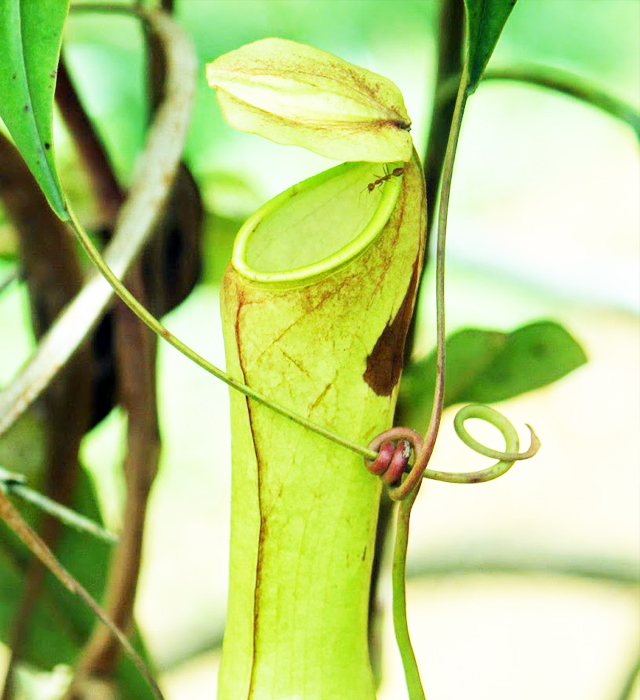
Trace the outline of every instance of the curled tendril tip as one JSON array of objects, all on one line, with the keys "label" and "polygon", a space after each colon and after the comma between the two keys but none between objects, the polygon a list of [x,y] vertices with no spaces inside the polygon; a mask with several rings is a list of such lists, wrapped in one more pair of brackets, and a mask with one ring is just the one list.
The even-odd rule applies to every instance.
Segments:
[{"label": "curled tendril tip", "polygon": [[[373,462],[367,462],[367,469],[373,474],[379,476],[389,489],[389,494],[393,500],[404,500],[415,488],[412,483],[419,484],[422,477],[452,483],[480,483],[495,479],[508,471],[515,462],[531,458],[538,452],[541,443],[531,426],[527,424],[531,437],[530,447],[524,452],[519,452],[519,441],[516,429],[505,416],[489,406],[477,404],[471,404],[460,409],[454,419],[454,427],[459,438],[469,447],[481,455],[498,460],[494,465],[483,470],[471,472],[448,472],[429,469],[421,464],[420,458],[423,448],[423,438],[415,431],[405,427],[396,427],[379,434],[368,447],[379,454]],[[464,425],[465,421],[473,418],[487,422],[499,430],[505,441],[505,451],[499,451],[482,445],[469,434]],[[410,475],[403,481],[403,474],[408,471]],[[411,468],[410,461],[412,454],[415,458]]]}]

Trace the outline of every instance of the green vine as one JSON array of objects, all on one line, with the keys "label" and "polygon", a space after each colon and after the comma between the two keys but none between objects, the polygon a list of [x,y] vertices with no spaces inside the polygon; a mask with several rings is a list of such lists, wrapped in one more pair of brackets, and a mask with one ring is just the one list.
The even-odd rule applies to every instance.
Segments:
[{"label": "green vine", "polygon": [[[590,81],[567,71],[555,67],[540,65],[521,65],[490,69],[484,74],[481,82],[505,81],[528,84],[554,91],[581,101],[626,124],[635,132],[636,136],[640,141],[640,112],[630,104],[613,96]],[[448,102],[458,87],[458,76],[454,76],[441,84],[436,97],[437,102]]]},{"label": "green vine", "polygon": [[[67,204],[70,215],[70,223],[78,239],[91,261],[111,286],[116,294],[147,327],[200,367],[242,394],[268,407],[275,412],[343,447],[359,454],[368,460],[375,460],[378,456],[378,452],[353,442],[277,403],[269,399],[249,386],[233,378],[200,355],[173,334],[163,325],[131,294],[105,261],[78,220],[69,204]],[[463,475],[427,469],[422,467],[419,477],[409,475],[399,488],[401,494],[407,490],[406,483],[409,478],[418,480],[423,477],[444,481],[456,482],[461,477],[465,477],[468,483],[474,482],[474,473]],[[427,436],[435,444],[435,430],[432,426],[427,432]],[[528,452],[523,456],[518,456],[517,459],[524,459],[534,455]],[[442,354],[444,358],[444,336],[443,334]],[[425,459],[423,451],[419,459]],[[444,332],[444,324],[442,324],[442,335]],[[444,376],[440,382],[443,386]],[[437,418],[439,424],[439,414]]]},{"label": "green vine", "polygon": [[418,494],[418,486],[399,504],[398,509],[392,567],[392,583],[393,595],[392,612],[395,638],[402,658],[407,688],[410,700],[425,700],[425,695],[420,676],[419,668],[411,642],[406,609],[406,566],[409,532],[409,525],[411,510]]},{"label": "green vine", "polygon": [[[465,60],[455,106],[445,157],[438,223],[437,258],[436,262],[437,332],[437,375],[433,406],[430,420],[424,440],[424,447],[416,457],[416,461],[409,474],[399,486],[390,489],[390,493],[395,500],[403,500],[422,478],[427,478],[458,483],[471,483],[482,480],[480,473],[460,474],[428,470],[426,466],[432,454],[440,423],[444,400],[445,354],[444,280],[446,225],[454,159],[463,114],[469,92],[468,68]],[[80,243],[94,265],[111,286],[116,294],[147,327],[200,367],[242,394],[268,407],[275,412],[343,447],[363,456],[367,460],[375,460],[379,454],[370,448],[357,444],[271,400],[242,382],[236,380],[201,356],[169,331],[133,296],[110,268],[76,217],[68,201],[65,204],[70,218],[70,223]],[[71,6],[74,11],[122,12],[140,15],[139,8],[106,3],[93,5],[83,3],[77,3]],[[513,459],[526,459],[536,453],[529,451]]]},{"label": "green vine", "polygon": [[[397,486],[390,486],[389,493],[393,499],[402,501],[398,514],[393,570],[394,608],[394,627],[405,670],[411,700],[423,700],[424,696],[417,664],[410,640],[406,618],[405,577],[407,548],[410,514],[422,477],[457,483],[476,483],[495,478],[508,470],[516,460],[527,459],[537,452],[539,443],[532,430],[532,445],[526,453],[518,453],[517,433],[507,419],[488,407],[469,406],[458,413],[460,424],[470,417],[486,419],[502,432],[507,442],[505,453],[489,450],[467,435],[466,444],[482,454],[490,454],[502,461],[487,470],[468,473],[443,472],[426,468],[434,447],[443,409],[445,366],[444,293],[444,258],[446,234],[446,217],[455,149],[466,96],[459,99],[457,105],[457,127],[452,127],[453,142],[450,138],[445,166],[438,235],[437,281],[438,362],[436,386],[432,414],[424,441],[426,448],[422,448],[422,441],[414,442],[415,462],[407,477]],[[378,452],[352,442],[271,401],[250,387],[236,380],[209,362],[176,337],[136,300],[109,267],[72,211],[67,204],[73,229],[90,259],[121,299],[146,326],[195,363],[231,387],[289,419],[370,460],[378,458]],[[385,434],[392,439],[400,429],[395,428]]]},{"label": "green vine", "polygon": [[[459,437],[467,446],[480,454],[499,460],[495,465],[479,472],[463,473],[435,471],[427,468],[434,449],[443,411],[446,369],[445,320],[445,257],[448,209],[456,150],[464,111],[469,94],[468,60],[464,61],[444,161],[442,186],[439,205],[437,249],[436,256],[436,305],[437,327],[436,376],[431,414],[424,441],[413,431],[403,428],[395,428],[377,437],[369,447],[381,447],[379,459],[368,467],[385,478],[385,467],[393,467],[406,451],[401,444],[393,453],[389,450],[382,452],[382,447],[386,440],[408,440],[412,443],[415,461],[407,476],[397,484],[391,483],[388,490],[391,498],[400,502],[398,509],[392,571],[394,630],[403,665],[410,700],[424,700],[425,696],[415,655],[410,638],[406,613],[406,561],[411,511],[423,478],[427,478],[454,483],[478,483],[494,479],[503,474],[518,460],[528,459],[537,453],[540,443],[532,428],[528,426],[531,433],[531,446],[526,452],[520,454],[517,431],[507,418],[494,409],[484,405],[471,405],[461,408],[454,420],[454,426]],[[472,418],[484,420],[498,429],[505,439],[505,451],[501,452],[485,447],[469,435],[463,423]]]},{"label": "green vine", "polygon": [[78,239],[91,261],[114,290],[116,294],[147,327],[200,367],[242,394],[270,408],[277,413],[368,459],[375,459],[376,453],[308,420],[304,417],[285,407],[272,401],[247,385],[235,379],[208,361],[175,336],[164,326],[129,292],[121,281],[110,268],[87,234],[68,204],[70,215],[70,223]]},{"label": "green vine", "polygon": [[638,687],[640,675],[640,653],[636,653],[632,666],[628,671],[623,685],[617,698],[617,700],[631,700],[634,696],[634,690]]}]

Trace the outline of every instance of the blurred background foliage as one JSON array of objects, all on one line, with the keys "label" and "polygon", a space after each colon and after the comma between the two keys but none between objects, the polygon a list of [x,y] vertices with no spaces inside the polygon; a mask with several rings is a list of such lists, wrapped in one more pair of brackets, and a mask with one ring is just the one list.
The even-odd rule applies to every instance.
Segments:
[{"label": "blurred background foliage", "polygon": [[[494,483],[471,487],[428,483],[415,507],[410,556],[409,615],[428,696],[436,699],[603,700],[616,698],[640,645],[637,588],[628,584],[638,578],[640,323],[639,287],[640,176],[637,141],[628,127],[575,100],[534,87],[494,81],[480,87],[469,103],[459,146],[450,211],[447,302],[448,332],[469,326],[507,331],[541,318],[558,320],[582,343],[590,362],[557,384],[505,402],[499,407],[517,422],[532,422],[544,443],[540,455]],[[166,326],[213,362],[224,365],[217,291],[238,225],[263,201],[296,182],[332,165],[325,158],[232,131],[222,120],[214,95],[204,81],[204,63],[245,43],[272,35],[312,44],[393,79],[404,94],[418,151],[424,155],[434,84],[437,2],[428,0],[180,0],[175,14],[194,42],[202,69],[185,157],[200,186],[207,210],[203,282],[167,319]],[[153,493],[137,614],[151,654],[162,671],[169,699],[211,698],[226,603],[230,456],[226,389],[167,347],[161,347],[159,395],[163,444],[161,471]],[[640,103],[640,3],[635,0],[519,0],[489,66],[499,67],[534,62],[571,70],[637,107]],[[87,110],[97,125],[121,180],[127,183],[143,140],[148,116],[145,101],[141,29],[123,17],[71,16],[63,49]],[[121,473],[124,421],[117,408],[84,441],[83,460],[97,487],[107,524],[118,527],[123,489]],[[8,383],[33,346],[25,288],[16,282],[0,293],[0,384]],[[96,212],[68,135],[57,123],[57,154],[71,199],[90,223]],[[467,470],[480,467],[455,440],[447,414],[434,468]],[[416,357],[425,357],[432,350],[435,328],[430,273],[420,298]],[[13,235],[0,209],[0,282],[15,269]],[[397,659],[390,652],[380,698],[395,698],[404,692]],[[388,624],[383,633],[391,650],[392,634]]]}]

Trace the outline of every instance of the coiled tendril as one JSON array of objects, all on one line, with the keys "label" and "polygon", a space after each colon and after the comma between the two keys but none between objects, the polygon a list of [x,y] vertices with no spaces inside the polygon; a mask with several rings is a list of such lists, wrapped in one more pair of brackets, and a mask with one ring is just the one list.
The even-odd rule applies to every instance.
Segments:
[{"label": "coiled tendril", "polygon": [[[498,460],[495,464],[483,470],[471,472],[451,472],[428,469],[427,464],[434,446],[423,449],[423,439],[417,432],[405,427],[396,427],[379,434],[369,445],[370,449],[378,452],[377,458],[372,462],[367,462],[367,468],[371,473],[379,476],[388,487],[390,497],[394,500],[404,500],[424,478],[453,483],[479,483],[492,480],[507,472],[515,462],[533,457],[540,449],[540,441],[531,427],[527,424],[531,437],[530,447],[524,452],[519,452],[519,439],[515,428],[507,418],[496,410],[486,405],[472,404],[459,409],[454,419],[454,427],[459,438],[469,447],[480,454]],[[470,435],[464,425],[465,421],[473,418],[484,420],[499,430],[505,441],[505,451],[494,450],[481,444]],[[413,465],[409,466],[412,453],[414,457]],[[402,476],[408,471],[406,478]]]}]

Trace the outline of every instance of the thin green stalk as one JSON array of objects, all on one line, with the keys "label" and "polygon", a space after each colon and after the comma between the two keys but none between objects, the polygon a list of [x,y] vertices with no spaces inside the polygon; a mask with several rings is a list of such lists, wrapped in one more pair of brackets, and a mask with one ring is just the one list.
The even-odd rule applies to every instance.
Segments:
[{"label": "thin green stalk", "polygon": [[[444,308],[444,255],[446,235],[446,223],[453,165],[463,112],[468,94],[467,68],[465,64],[455,105],[450,136],[446,149],[438,225],[436,281],[438,331],[437,376],[431,419],[425,439],[426,448],[421,451],[409,475],[399,487],[390,490],[391,495],[399,500],[405,497],[424,476],[438,480],[470,483],[482,480],[471,474],[452,474],[425,469],[434,447],[442,413],[444,400],[445,343]],[[137,301],[113,272],[100,254],[67,204],[70,216],[70,223],[86,253],[118,296],[147,327],[191,360],[214,376],[248,397],[270,408],[279,414],[351,451],[356,453],[371,461],[378,456],[376,452],[343,437],[274,402],[216,367],[177,338]],[[109,4],[98,5],[76,4],[73,9],[85,11],[139,12],[135,7]],[[513,457],[519,459],[526,458],[531,455],[527,453]]]},{"label": "thin green stalk", "polygon": [[[147,327],[196,364],[240,393],[268,407],[275,412],[343,447],[363,456],[367,461],[375,460],[379,453],[370,448],[362,446],[314,423],[293,411],[265,397],[259,392],[232,377],[208,361],[175,336],[165,327],[130,293],[108,265],[78,221],[69,204],[70,224],[90,259],[118,296]],[[485,472],[459,473],[440,472],[435,470],[427,470],[422,465],[417,478],[413,475],[416,469],[415,464],[408,477],[395,489],[390,489],[391,496],[399,500],[405,496],[393,496],[407,490],[405,485],[410,478],[415,479],[414,485],[424,477],[443,481],[471,483],[484,480],[476,476]],[[442,411],[444,391],[444,373],[440,369],[435,393],[434,406],[439,404],[439,414],[432,414],[432,423],[427,432],[427,438],[434,442]],[[444,369],[444,284],[444,265],[440,269],[439,300],[439,337],[443,338],[439,346],[440,363],[438,367]],[[495,452],[499,459],[524,459],[534,456],[530,449],[527,453],[517,454]],[[416,460],[416,465],[424,460],[424,449]]]},{"label": "thin green stalk", "polygon": [[[558,92],[584,102],[625,123],[635,132],[636,136],[640,139],[640,111],[631,105],[613,96],[583,77],[574,74],[554,67],[538,65],[522,65],[488,70],[482,78],[482,83],[489,81],[509,81],[526,83]],[[437,100],[446,103],[456,91],[458,86],[458,76],[453,76],[442,84],[438,92]]]},{"label": "thin green stalk", "polygon": [[[430,263],[430,243],[434,225],[434,218],[441,175],[455,101],[456,90],[447,103],[437,101],[435,97],[439,86],[451,76],[460,74],[463,58],[465,11],[463,0],[439,0],[435,86],[431,108],[427,145],[423,159],[427,206],[425,250],[423,260],[423,272]],[[376,643],[373,631],[377,614],[375,604],[381,567],[393,512],[393,502],[385,491],[381,498],[378,519],[378,530],[375,543],[370,600],[370,646],[374,672],[379,672],[376,663]],[[415,350],[416,331],[421,301],[421,292],[425,277],[421,273],[416,294],[416,304],[405,343],[403,361],[404,367],[408,364]],[[406,403],[400,394],[395,408],[394,424],[405,424]]]},{"label": "thin green stalk", "polygon": [[[435,230],[435,215],[442,172],[455,105],[455,101],[463,59],[465,12],[463,0],[440,0],[440,12],[438,22],[437,47],[437,67],[435,79],[435,92],[430,115],[427,147],[423,158],[427,205],[427,218],[425,252],[423,259],[423,271],[430,263],[430,243],[432,234]],[[420,314],[414,314],[405,344],[404,359],[406,365],[412,356],[415,348],[416,317]],[[448,100],[438,100],[437,96],[440,92],[440,86],[448,84],[450,80],[455,80],[455,86],[448,94]],[[395,416],[398,422],[403,423],[404,407],[400,396],[396,409]],[[421,291],[425,276],[421,275],[416,300],[420,305]]]},{"label": "thin green stalk", "polygon": [[468,73],[466,60],[465,62],[457,96],[445,157],[439,210],[436,264],[437,351],[436,358],[436,378],[431,415],[425,437],[409,475],[397,486],[389,488],[389,494],[393,500],[399,500],[392,573],[393,593],[393,615],[395,636],[403,664],[406,682],[410,700],[425,700],[418,666],[410,639],[406,610],[406,589],[405,578],[410,516],[425,470],[433,451],[441,420],[444,403],[445,375],[446,361],[444,291],[446,229],[448,209],[455,155],[462,119],[467,98]]},{"label": "thin green stalk", "polygon": [[[485,406],[467,406],[457,413],[455,425],[456,431],[465,444],[482,454],[500,459],[496,464],[474,475],[429,471],[427,465],[433,452],[443,412],[446,364],[445,333],[445,256],[448,210],[455,157],[464,112],[468,95],[468,66],[465,60],[460,81],[445,156],[439,208],[436,265],[437,348],[436,355],[436,379],[430,420],[422,445],[417,452],[415,462],[408,476],[397,486],[389,488],[389,494],[393,500],[399,500],[392,576],[393,584],[393,615],[396,638],[403,663],[410,700],[425,700],[417,663],[410,639],[406,614],[406,600],[405,577],[410,515],[423,477],[460,483],[475,483],[496,478],[508,470],[516,460],[533,456],[539,448],[539,442],[531,429],[531,447],[526,453],[518,454],[519,444],[517,433],[509,421],[495,410]],[[479,444],[464,430],[464,421],[472,417],[480,418],[489,422],[500,430],[506,442],[504,454]]]},{"label": "thin green stalk", "polygon": [[[435,78],[435,94],[432,106],[427,146],[424,159],[424,167],[427,201],[427,242],[434,226],[439,187],[455,105],[455,101],[463,63],[465,12],[463,0],[441,0],[437,40],[437,70]],[[437,99],[444,84],[454,84],[448,92],[446,100]],[[425,265],[429,262],[425,254]]]},{"label": "thin green stalk", "polygon": [[132,295],[109,267],[73,213],[71,207],[67,204],[70,214],[70,222],[78,239],[92,262],[111,286],[117,295],[147,327],[170,344],[189,359],[214,376],[248,397],[270,408],[277,413],[334,442],[361,455],[366,459],[371,460],[376,459],[377,453],[312,422],[287,408],[273,402],[255,390],[232,377],[209,362],[176,337],[165,327],[145,308]]},{"label": "thin green stalk", "polygon": [[640,653],[637,653],[632,666],[627,673],[623,686],[617,696],[617,700],[632,700],[634,691],[638,685],[638,679],[640,675]]},{"label": "thin green stalk", "polygon": [[455,551],[441,552],[427,560],[415,561],[408,567],[407,578],[423,578],[461,576],[477,573],[514,576],[536,576],[580,578],[614,586],[637,587],[640,583],[640,573],[635,562],[614,557],[590,556],[577,556],[573,553],[560,553],[541,550],[537,551],[529,549],[525,552],[513,550],[497,542],[492,544],[477,542]]},{"label": "thin green stalk", "polygon": [[458,91],[445,157],[439,208],[436,262],[436,305],[437,327],[436,374],[434,395],[429,423],[424,439],[422,448],[407,478],[398,486],[389,490],[390,496],[395,500],[402,500],[414,489],[421,480],[434,449],[443,411],[444,402],[446,359],[445,324],[445,255],[448,211],[455,155],[468,94],[468,69],[465,61]]},{"label": "thin green stalk", "polygon": [[406,564],[408,544],[410,515],[413,504],[420,487],[416,487],[412,493],[399,504],[398,509],[392,569],[393,603],[392,611],[395,636],[403,665],[408,692],[410,700],[426,700],[420,677],[419,669],[410,638],[406,609]]}]

